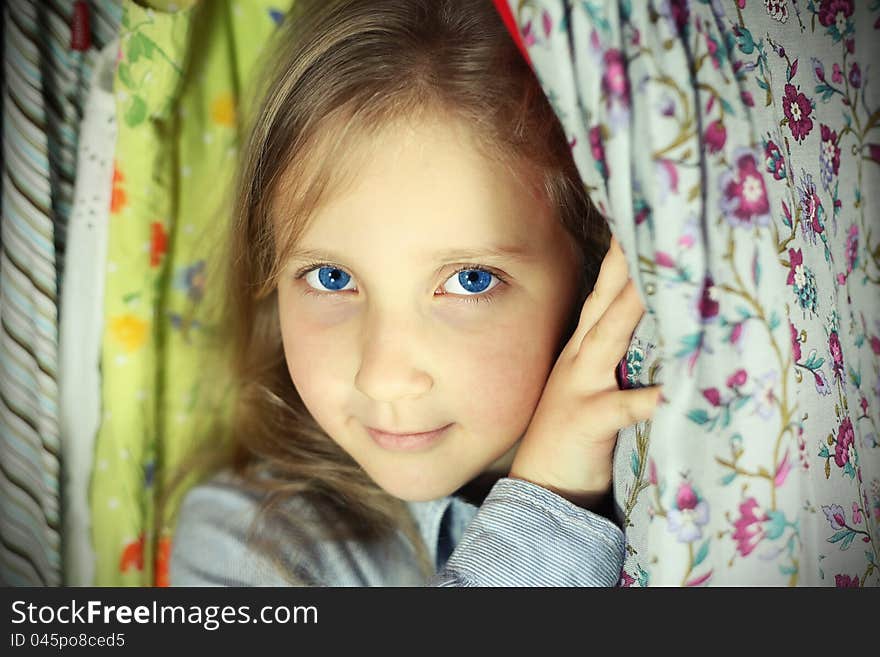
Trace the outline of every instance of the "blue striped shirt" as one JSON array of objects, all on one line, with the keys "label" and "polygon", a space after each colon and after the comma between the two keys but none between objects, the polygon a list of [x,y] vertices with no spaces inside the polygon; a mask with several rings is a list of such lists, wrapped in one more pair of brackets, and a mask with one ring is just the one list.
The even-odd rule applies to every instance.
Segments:
[{"label": "blue striped shirt", "polygon": [[257,533],[263,547],[256,548],[249,533],[261,499],[229,473],[223,473],[189,491],[182,504],[172,550],[170,577],[172,586],[611,586],[618,582],[624,555],[624,535],[612,521],[579,507],[552,492],[529,482],[511,478],[499,478],[478,508],[457,495],[424,502],[407,502],[437,571],[427,582],[418,567],[414,549],[401,531],[395,538],[375,543],[319,537],[308,519],[310,508],[299,498],[290,501],[293,513],[271,518]]}]

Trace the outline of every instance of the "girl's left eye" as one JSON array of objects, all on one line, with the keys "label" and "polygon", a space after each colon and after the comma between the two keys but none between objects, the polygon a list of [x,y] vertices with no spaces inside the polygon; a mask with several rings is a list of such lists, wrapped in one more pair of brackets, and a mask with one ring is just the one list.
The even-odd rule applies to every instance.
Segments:
[{"label": "girl's left eye", "polygon": [[447,280],[443,287],[444,292],[466,296],[480,295],[497,286],[502,281],[498,276],[486,270],[478,268],[467,268],[457,272]]}]

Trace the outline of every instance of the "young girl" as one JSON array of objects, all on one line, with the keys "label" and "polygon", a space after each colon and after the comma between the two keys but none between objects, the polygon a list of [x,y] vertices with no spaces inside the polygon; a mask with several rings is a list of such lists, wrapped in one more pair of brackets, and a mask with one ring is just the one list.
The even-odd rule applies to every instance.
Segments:
[{"label": "young girl", "polygon": [[238,392],[233,418],[234,457],[229,467],[189,492],[182,505],[172,554],[171,579],[174,585],[615,585],[620,574],[624,544],[622,531],[605,516],[616,430],[653,414],[657,390],[618,391],[613,372],[643,311],[618,246],[608,246],[603,219],[591,210],[560,125],[489,0],[299,0],[282,30],[279,53],[244,152],[231,238],[228,311]]}]

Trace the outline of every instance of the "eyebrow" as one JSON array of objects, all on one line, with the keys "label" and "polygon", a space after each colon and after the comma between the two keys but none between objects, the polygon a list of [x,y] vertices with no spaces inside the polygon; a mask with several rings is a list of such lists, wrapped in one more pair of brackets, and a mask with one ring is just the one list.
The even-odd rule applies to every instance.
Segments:
[{"label": "eyebrow", "polygon": [[[485,259],[527,261],[531,260],[536,256],[527,244],[520,245],[493,245],[477,249],[456,248],[446,249],[430,253],[425,253],[425,259],[431,258],[440,261],[469,260],[480,260]],[[346,259],[328,250],[295,248],[290,254],[287,262],[294,263],[312,261],[324,261],[339,262]]]}]

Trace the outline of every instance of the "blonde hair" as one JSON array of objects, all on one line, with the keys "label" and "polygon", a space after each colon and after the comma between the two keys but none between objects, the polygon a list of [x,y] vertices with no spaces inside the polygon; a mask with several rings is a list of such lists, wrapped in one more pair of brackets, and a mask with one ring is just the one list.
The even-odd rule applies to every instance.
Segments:
[{"label": "blonde hair", "polygon": [[[596,274],[608,240],[604,220],[593,210],[573,163],[570,147],[548,101],[489,0],[298,0],[278,32],[241,158],[229,247],[226,323],[237,396],[231,419],[233,469],[266,494],[265,513],[294,496],[303,496],[321,512],[332,537],[377,541],[400,529],[411,540],[426,576],[434,571],[407,506],[374,483],[359,465],[320,428],[302,403],[285,364],[274,288],[287,254],[328,191],[340,183],[344,153],[350,153],[354,141],[396,121],[431,112],[466,124],[486,153],[516,172],[540,173],[538,188],[557,211],[584,263],[584,297]],[[281,195],[290,200],[282,208],[277,200]]]}]

